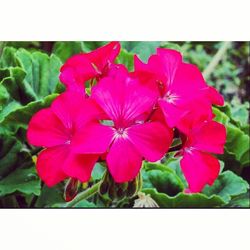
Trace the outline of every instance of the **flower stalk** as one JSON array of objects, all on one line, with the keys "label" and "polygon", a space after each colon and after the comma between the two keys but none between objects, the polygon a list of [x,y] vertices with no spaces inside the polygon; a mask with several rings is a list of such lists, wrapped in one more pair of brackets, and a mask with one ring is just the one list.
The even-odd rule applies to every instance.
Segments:
[{"label": "flower stalk", "polygon": [[214,70],[220,61],[223,57],[229,47],[231,46],[232,42],[226,41],[227,42],[223,42],[222,46],[219,49],[207,67],[202,73],[205,79],[208,79],[211,74]]},{"label": "flower stalk", "polygon": [[74,205],[75,205],[82,200],[86,199],[92,196],[98,192],[99,187],[101,183],[101,181],[97,183],[92,186],[86,190],[80,193],[71,201],[67,203],[65,207],[74,207]]}]

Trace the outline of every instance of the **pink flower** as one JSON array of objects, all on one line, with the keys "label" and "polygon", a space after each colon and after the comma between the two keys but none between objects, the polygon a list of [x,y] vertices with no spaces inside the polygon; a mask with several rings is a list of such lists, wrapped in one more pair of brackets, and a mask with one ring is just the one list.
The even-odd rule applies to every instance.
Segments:
[{"label": "pink flower", "polygon": [[66,85],[68,91],[69,90],[77,91],[81,92],[85,90],[85,82],[91,79],[104,77],[108,73],[109,69],[120,51],[120,46],[119,42],[110,42],[110,43],[93,51],[89,53],[81,53],[73,56],[67,60],[65,64],[61,67],[61,71],[60,78],[61,82]]},{"label": "pink flower", "polygon": [[181,164],[181,168],[187,181],[189,185],[187,192],[199,192],[203,189],[206,184],[212,185],[218,176],[220,169],[219,161],[213,156],[209,153],[221,154],[223,153],[223,149],[226,139],[226,132],[225,127],[221,124],[214,121],[205,121],[195,125],[186,137],[183,148],[180,154],[183,156],[180,163]]},{"label": "pink flower", "polygon": [[167,124],[171,127],[177,126],[183,116],[189,112],[190,106],[194,101],[199,109],[197,100],[203,100],[203,103],[207,102],[207,106],[212,116],[211,104],[223,105],[223,98],[214,88],[207,86],[199,70],[195,65],[183,63],[181,54],[174,50],[157,48],[157,54],[150,57],[147,64],[142,63],[136,56],[135,59],[135,70],[134,75],[139,77],[140,81],[149,86],[154,91],[158,92],[160,97],[158,102],[164,114]]},{"label": "pink flower", "polygon": [[108,168],[114,179],[118,183],[130,181],[136,177],[141,167],[143,158],[149,161],[156,161],[161,159],[167,151],[172,141],[172,130],[162,123],[158,121],[147,120],[147,115],[152,110],[157,99],[157,95],[149,89],[139,84],[137,80],[130,78],[128,74],[124,75],[124,69],[111,77],[106,77],[100,80],[92,89],[92,98],[97,102],[107,115],[106,120],[102,122],[111,124],[109,126],[94,122],[90,124],[88,128],[80,134],[75,143],[75,150],[79,153],[103,153],[107,151],[106,159]]},{"label": "pink flower", "polygon": [[99,156],[98,154],[77,154],[73,152],[73,143],[79,132],[89,120],[95,119],[95,117],[101,116],[101,112],[97,105],[91,99],[84,99],[81,94],[74,92],[68,92],[61,95],[54,100],[50,108],[42,109],[33,116],[28,126],[27,137],[30,144],[37,146],[41,146],[47,148],[39,154],[37,162],[37,170],[40,177],[48,186],[52,186],[68,177],[76,178],[83,182],[89,181],[93,167]]}]

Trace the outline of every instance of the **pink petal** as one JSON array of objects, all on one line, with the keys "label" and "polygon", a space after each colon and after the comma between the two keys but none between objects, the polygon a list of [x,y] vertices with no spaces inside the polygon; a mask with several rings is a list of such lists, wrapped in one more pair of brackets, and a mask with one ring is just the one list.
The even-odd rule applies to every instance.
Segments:
[{"label": "pink petal", "polygon": [[120,43],[118,42],[111,42],[106,45],[99,48],[89,53],[87,53],[85,54],[89,61],[91,61],[91,63],[93,63],[100,73],[104,73],[103,71],[107,65],[108,65],[113,62],[118,55],[120,51]]},{"label": "pink petal", "polygon": [[211,103],[209,103],[206,99],[202,98],[198,99],[195,99],[187,104],[188,106],[188,111],[180,120],[177,124],[178,129],[184,133],[189,134],[193,127],[197,124],[199,124],[206,120],[212,120],[213,116]]},{"label": "pink petal", "polygon": [[102,125],[96,122],[97,123],[89,123],[76,133],[72,140],[72,147],[75,153],[93,154],[97,154],[104,153],[108,148],[111,142],[114,135],[114,132],[112,128],[108,126]]},{"label": "pink petal", "polygon": [[100,118],[104,113],[94,100],[90,99],[86,99],[82,94],[75,92],[65,92],[56,98],[52,103],[51,107],[53,111],[63,123],[65,127],[71,129],[74,127],[74,129],[78,129],[84,125],[87,122],[91,120]]},{"label": "pink petal", "polygon": [[153,91],[157,93],[157,95],[163,96],[165,94],[166,90],[166,85],[167,79],[164,70],[162,62],[161,62],[159,57],[155,55],[152,55],[149,59],[148,64],[143,63],[135,54],[134,59],[134,65],[135,71],[131,74],[135,77],[138,78],[141,84],[148,87],[149,88]]},{"label": "pink petal", "polygon": [[226,131],[225,126],[221,124],[214,121],[207,121],[209,122],[204,122],[201,126],[193,129],[192,132],[191,136],[192,140],[192,146],[200,150],[212,153],[221,154],[224,152],[224,145],[226,141]]},{"label": "pink petal", "polygon": [[95,164],[99,157],[98,155],[94,155],[76,154],[70,154],[70,155],[65,162],[63,166],[63,169],[65,173],[69,176],[73,178],[76,178],[82,182],[86,182],[90,180],[92,170],[93,170]]},{"label": "pink petal", "polygon": [[222,95],[213,87],[209,86],[208,89],[208,96],[212,104],[218,105],[219,106],[223,106],[224,104],[224,99]]},{"label": "pink petal", "polygon": [[142,158],[140,154],[134,146],[127,140],[122,138],[118,138],[113,143],[107,156],[107,162],[108,168],[113,178],[114,178],[115,182],[120,183],[127,182],[133,180],[138,174],[140,170],[142,163]]},{"label": "pink petal", "polygon": [[182,159],[181,160],[180,165],[181,163],[181,168],[187,181],[189,185],[189,191],[194,193],[202,191],[202,190],[206,184],[211,185],[212,185],[219,174],[220,168],[219,162],[216,158],[209,154],[201,152],[194,150],[190,151],[192,152],[185,152]]},{"label": "pink petal", "polygon": [[37,170],[38,174],[42,180],[46,183],[47,186],[51,187],[57,184],[66,178],[67,178],[67,176],[62,169],[64,163],[67,158],[70,151],[70,147],[68,146],[55,146],[57,147],[52,147],[44,150],[38,155],[37,164]]},{"label": "pink petal", "polygon": [[28,129],[27,132],[27,138],[29,143],[36,146],[50,147],[63,144],[69,139],[69,131],[65,128],[63,124],[58,117],[54,114],[50,108],[46,108],[48,109],[43,109],[38,112],[34,115],[29,123]]},{"label": "pink petal", "polygon": [[163,71],[167,79],[167,83],[168,89],[172,87],[170,87],[173,83],[175,78],[176,72],[178,68],[182,61],[182,55],[177,51],[169,49],[158,48],[157,50],[157,54],[161,61],[163,67]]},{"label": "pink petal", "polygon": [[144,124],[136,125],[129,128],[128,133],[128,139],[136,148],[141,155],[145,157],[146,160],[154,162],[161,159],[167,151],[172,142],[173,136],[172,130],[168,128],[159,122],[150,122]]},{"label": "pink petal", "polygon": [[164,100],[160,99],[158,102],[161,109],[165,117],[166,121],[167,124],[172,128],[176,126],[182,117],[188,113],[187,107],[183,106],[178,106],[172,103],[170,103]]},{"label": "pink petal", "polygon": [[101,80],[97,85],[93,87],[92,92],[92,98],[96,100],[96,101],[113,121],[115,121],[116,125],[121,126],[119,125],[125,126],[129,124],[139,116],[145,112],[150,111],[156,101],[157,96],[154,92],[147,88],[142,86],[137,82],[129,77],[123,79],[118,81],[112,78],[106,77]]},{"label": "pink petal", "polygon": [[195,65],[185,63],[181,63],[178,68],[175,75],[173,82],[169,88],[170,93],[174,94],[178,96],[179,96],[179,103],[184,103],[189,102],[189,101],[202,95],[203,93],[203,89],[207,88],[207,86],[200,71],[199,70]]},{"label": "pink petal", "polygon": [[97,73],[95,69],[85,54],[79,54],[73,56],[67,60],[65,64],[61,67],[61,70],[60,79],[63,84],[65,84],[68,90],[75,90],[80,91],[80,90],[84,91],[85,87],[84,85],[86,81],[97,76]]}]

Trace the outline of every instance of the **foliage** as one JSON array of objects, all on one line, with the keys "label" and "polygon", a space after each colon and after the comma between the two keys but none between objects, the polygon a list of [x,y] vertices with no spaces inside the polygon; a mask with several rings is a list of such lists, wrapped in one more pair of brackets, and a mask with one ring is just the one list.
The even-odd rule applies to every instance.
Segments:
[{"label": "foliage", "polygon": [[[63,89],[63,85],[58,80],[61,65],[72,55],[82,52],[88,52],[101,46],[106,42],[82,42],[8,42],[0,43],[0,196],[0,207],[66,207],[63,197],[64,187],[63,183],[52,188],[48,188],[41,182],[36,173],[35,164],[36,155],[39,151],[27,143],[26,138],[27,125],[33,114],[42,108],[47,107]],[[207,78],[208,83],[221,91],[227,103],[222,107],[215,107],[216,120],[223,123],[227,130],[227,141],[224,154],[220,158],[223,168],[218,178],[212,186],[206,186],[200,194],[189,194],[185,192],[187,185],[184,177],[181,171],[178,159],[171,159],[167,156],[158,163],[145,163],[141,174],[143,182],[142,192],[150,195],[160,207],[249,207],[249,184],[250,180],[249,123],[249,77],[247,69],[249,58],[249,44],[245,42],[233,42],[224,54],[219,62]],[[203,72],[212,60],[217,51],[223,44],[222,42],[133,42],[121,42],[122,49],[115,62],[125,64],[132,72],[134,54],[137,54],[145,62],[157,47],[172,48],[182,52],[186,61],[196,64]],[[97,193],[93,196],[79,202],[73,207],[101,207],[108,206],[133,207],[135,197],[123,198],[115,203]],[[97,163],[93,172],[90,182],[82,184],[78,191],[83,191],[104,178],[105,166]]]}]

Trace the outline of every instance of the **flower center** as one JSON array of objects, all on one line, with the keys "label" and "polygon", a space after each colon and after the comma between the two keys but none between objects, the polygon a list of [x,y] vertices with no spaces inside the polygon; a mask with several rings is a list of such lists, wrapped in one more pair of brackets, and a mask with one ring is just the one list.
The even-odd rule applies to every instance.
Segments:
[{"label": "flower center", "polygon": [[71,144],[71,140],[67,140],[65,143],[65,144],[70,145]]},{"label": "flower center", "polygon": [[118,128],[113,130],[115,131],[114,135],[114,139],[120,138],[124,138],[124,139],[128,137],[127,129],[125,128]]},{"label": "flower center", "polygon": [[184,149],[186,153],[192,154],[194,149],[196,148],[193,147],[188,147]]},{"label": "flower center", "polygon": [[178,101],[179,97],[179,96],[175,94],[170,92],[171,91],[168,91],[165,96],[164,98],[167,102],[171,103],[175,103],[177,99]]}]

